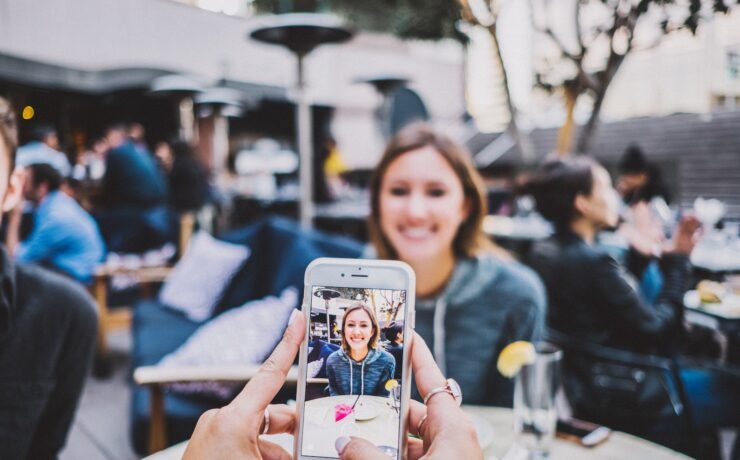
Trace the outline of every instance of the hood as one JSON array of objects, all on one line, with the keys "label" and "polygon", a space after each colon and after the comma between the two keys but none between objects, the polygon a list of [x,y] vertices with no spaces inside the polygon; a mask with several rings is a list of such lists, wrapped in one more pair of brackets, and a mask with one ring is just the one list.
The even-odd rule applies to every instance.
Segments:
[{"label": "hood", "polygon": [[507,263],[494,257],[484,255],[472,258],[459,259],[451,277],[441,296],[447,303],[463,304],[471,300],[480,297],[482,292],[489,286],[492,280],[500,270],[501,265]]},{"label": "hood", "polygon": [[16,312],[15,291],[15,266],[13,261],[7,253],[4,247],[0,246],[0,337],[6,334],[10,328],[12,319]]},{"label": "hood", "polygon": [[380,358],[381,354],[377,349],[370,349],[368,354],[363,361],[359,362],[352,360],[345,352],[343,348],[339,348],[339,356],[342,361],[349,364],[351,362],[356,365],[359,366],[364,363],[366,366],[371,364]]}]

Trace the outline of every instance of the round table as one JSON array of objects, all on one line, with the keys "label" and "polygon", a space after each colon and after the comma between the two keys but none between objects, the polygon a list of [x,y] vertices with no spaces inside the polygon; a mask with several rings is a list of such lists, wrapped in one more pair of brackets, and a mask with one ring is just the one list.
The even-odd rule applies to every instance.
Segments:
[{"label": "round table", "polygon": [[[399,418],[397,412],[391,407],[389,398],[364,395],[357,401],[357,396],[347,395],[324,397],[306,402],[304,414],[304,425],[303,454],[322,457],[336,456],[335,441],[340,436],[359,436],[375,444],[395,447],[398,443]],[[350,415],[339,421],[335,421],[335,406],[342,404],[353,405],[356,400],[357,417],[362,417],[363,413],[369,418],[365,420],[355,420],[354,415]]]},{"label": "round table", "polygon": [[[551,447],[550,458],[554,460],[562,459],[567,460],[593,459],[618,460],[629,458],[646,458],[651,460],[684,459],[690,458],[664,447],[625,433],[613,432],[608,440],[602,444],[593,448],[587,448],[555,437]],[[515,460],[526,459],[526,454],[514,444],[513,413],[512,409],[478,406],[463,406],[463,410],[472,417],[480,433],[488,436],[490,441],[484,450],[485,459]],[[149,460],[158,460],[181,459],[187,445],[187,441],[145,458]],[[283,446],[287,451],[293,453],[293,436],[286,434],[264,436],[264,438]]]}]

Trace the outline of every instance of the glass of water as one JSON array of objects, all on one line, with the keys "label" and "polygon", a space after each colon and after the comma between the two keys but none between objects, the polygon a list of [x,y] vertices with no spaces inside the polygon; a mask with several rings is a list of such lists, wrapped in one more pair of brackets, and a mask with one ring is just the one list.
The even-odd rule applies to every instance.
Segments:
[{"label": "glass of water", "polygon": [[559,364],[562,357],[562,351],[549,343],[537,343],[536,347],[537,355],[534,363],[523,366],[515,378],[514,401],[515,430],[517,442],[528,451],[530,459],[548,459],[550,445],[555,434],[557,417],[555,402],[555,396],[559,383]]}]

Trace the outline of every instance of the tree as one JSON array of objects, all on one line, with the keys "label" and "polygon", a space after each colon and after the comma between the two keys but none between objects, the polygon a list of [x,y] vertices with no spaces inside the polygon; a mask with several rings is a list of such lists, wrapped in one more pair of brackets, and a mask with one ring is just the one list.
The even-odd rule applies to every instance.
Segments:
[{"label": "tree", "polygon": [[538,86],[550,92],[560,92],[565,100],[566,118],[559,132],[557,151],[561,154],[570,153],[574,129],[574,110],[579,97],[589,96],[593,104],[588,120],[579,133],[575,151],[581,153],[588,153],[591,147],[603,102],[610,85],[628,54],[633,51],[657,46],[664,36],[679,30],[687,30],[695,34],[701,21],[716,13],[726,13],[730,10],[729,2],[740,3],[740,0],[681,0],[572,0],[570,5],[571,11],[567,34],[562,31],[562,21],[558,24],[553,19],[554,8],[562,9],[565,2],[561,1],[552,6],[549,0],[530,0],[534,26],[544,39],[543,47],[550,45],[556,52],[556,56],[545,56],[537,62],[536,79]]}]

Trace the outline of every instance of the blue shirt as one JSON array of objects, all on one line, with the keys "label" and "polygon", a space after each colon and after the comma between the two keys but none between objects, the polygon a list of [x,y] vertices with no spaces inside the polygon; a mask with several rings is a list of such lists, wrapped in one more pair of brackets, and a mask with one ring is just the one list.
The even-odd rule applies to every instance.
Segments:
[{"label": "blue shirt", "polygon": [[24,262],[39,263],[59,270],[68,274],[82,283],[90,283],[96,265],[103,260],[105,249],[104,244],[96,223],[90,215],[72,198],[60,191],[55,191],[48,194],[36,210],[33,228],[27,240],[20,244],[16,252],[16,260]]}]

